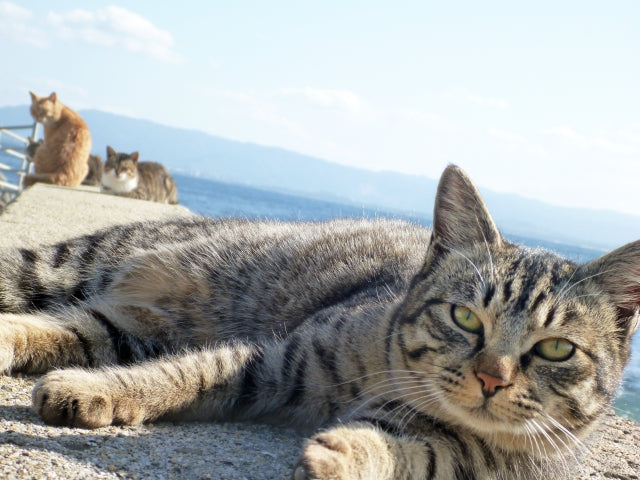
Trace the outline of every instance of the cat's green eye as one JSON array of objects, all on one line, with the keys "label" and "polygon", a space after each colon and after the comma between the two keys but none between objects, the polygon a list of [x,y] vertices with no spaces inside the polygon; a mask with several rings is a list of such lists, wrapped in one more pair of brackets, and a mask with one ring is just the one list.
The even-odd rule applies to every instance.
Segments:
[{"label": "cat's green eye", "polygon": [[472,310],[462,306],[454,305],[452,307],[451,314],[452,318],[457,325],[464,330],[473,333],[480,333],[483,329],[483,324]]},{"label": "cat's green eye", "polygon": [[575,346],[567,340],[559,338],[553,338],[539,341],[534,347],[535,353],[539,356],[550,361],[563,361],[569,359],[573,354],[575,350]]}]

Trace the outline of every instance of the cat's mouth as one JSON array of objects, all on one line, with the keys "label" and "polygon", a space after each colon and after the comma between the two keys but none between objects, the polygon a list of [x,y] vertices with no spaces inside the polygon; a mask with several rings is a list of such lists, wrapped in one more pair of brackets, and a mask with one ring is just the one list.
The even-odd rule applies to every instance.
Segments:
[{"label": "cat's mouth", "polygon": [[524,419],[507,407],[499,403],[493,398],[482,398],[470,405],[453,405],[453,413],[463,425],[470,425],[476,428],[479,432],[488,433],[525,433],[526,429],[523,424]]},{"label": "cat's mouth", "polygon": [[490,404],[492,399],[484,399],[480,405],[473,407],[462,407],[471,415],[480,419],[484,421],[504,423],[505,419],[495,413]]}]

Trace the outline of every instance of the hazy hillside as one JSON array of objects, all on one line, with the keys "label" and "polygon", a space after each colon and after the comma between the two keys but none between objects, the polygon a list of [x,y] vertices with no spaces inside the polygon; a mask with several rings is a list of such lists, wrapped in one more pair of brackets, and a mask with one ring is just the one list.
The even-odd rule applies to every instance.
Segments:
[{"label": "hazy hillside", "polygon": [[[375,172],[344,166],[282,149],[234,141],[196,131],[169,127],[145,120],[140,120],[94,110],[80,111],[91,128],[94,146],[93,152],[103,156],[107,144],[121,151],[140,151],[141,158],[162,162],[172,170],[234,183],[238,183],[297,193],[309,196],[338,200],[361,205],[378,206],[389,209],[431,215],[437,180],[425,177],[407,175],[391,172]],[[640,217],[602,211],[562,208],[514,195],[501,194],[481,189],[499,226],[509,233],[588,246],[609,248],[640,237]],[[0,108],[0,124],[30,123],[27,105]]]}]

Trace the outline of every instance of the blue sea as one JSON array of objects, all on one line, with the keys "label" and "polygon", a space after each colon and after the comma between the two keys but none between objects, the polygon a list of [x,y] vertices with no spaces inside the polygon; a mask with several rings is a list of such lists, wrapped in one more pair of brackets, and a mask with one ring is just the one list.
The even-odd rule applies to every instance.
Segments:
[{"label": "blue sea", "polygon": [[[382,217],[401,218],[428,226],[431,219],[421,216],[362,207],[326,200],[303,197],[291,194],[232,184],[178,174],[173,174],[179,189],[180,203],[196,213],[212,217],[238,217],[250,219],[273,219],[291,221],[319,221],[337,218],[377,218]],[[632,346],[632,359],[627,367],[622,386],[615,404],[615,408],[618,414],[640,422],[640,331],[634,338]],[[582,247],[523,237],[513,236],[509,239],[531,247],[541,247],[556,251],[562,255],[576,261],[587,261],[598,256],[600,252]]]}]

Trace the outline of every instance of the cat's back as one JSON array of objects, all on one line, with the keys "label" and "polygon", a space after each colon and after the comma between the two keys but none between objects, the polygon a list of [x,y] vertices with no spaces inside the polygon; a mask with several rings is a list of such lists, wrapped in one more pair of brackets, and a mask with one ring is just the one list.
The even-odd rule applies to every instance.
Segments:
[{"label": "cat's back", "polygon": [[100,242],[89,246],[100,251],[110,264],[129,259],[150,250],[162,251],[180,265],[190,264],[223,270],[232,275],[236,273],[295,277],[299,275],[322,278],[327,282],[332,275],[370,276],[372,272],[385,272],[389,276],[406,277],[414,275],[422,263],[430,238],[430,230],[405,221],[383,219],[369,220],[335,220],[324,222],[298,222],[256,221],[240,219],[214,219],[196,217],[162,222],[143,222],[103,231],[78,242]]},{"label": "cat's back", "polygon": [[151,178],[155,176],[170,176],[168,170],[161,164],[157,162],[151,161],[139,161],[138,164],[138,169],[139,175],[144,176]]},{"label": "cat's back", "polygon": [[207,248],[214,255],[216,263],[221,255],[224,259],[224,269],[232,275],[241,274],[256,275],[255,279],[262,285],[273,283],[299,283],[325,290],[328,285],[334,285],[336,291],[347,290],[346,286],[378,283],[391,286],[397,283],[405,284],[417,272],[424,259],[424,254],[430,239],[430,230],[407,222],[383,219],[373,220],[356,220],[347,219],[324,222],[260,222],[236,220],[220,221],[214,234],[206,240]]},{"label": "cat's back", "polygon": [[72,142],[76,148],[87,151],[87,157],[91,147],[91,137],[89,127],[79,114],[65,105],[62,105],[60,116],[54,121],[45,124],[45,142],[53,141],[62,143],[65,142]]},{"label": "cat's back", "polygon": [[171,204],[178,204],[178,194],[177,187],[173,178],[165,167],[161,163],[150,161],[143,161],[137,163],[138,175],[139,179],[137,183],[148,190],[151,199],[155,201]]},{"label": "cat's back", "polygon": [[[217,254],[230,254],[254,259],[261,252],[263,258],[295,257],[300,264],[315,264],[320,267],[325,259],[341,260],[344,264],[353,261],[375,262],[382,261],[389,263],[419,265],[424,259],[424,252],[430,242],[430,230],[407,221],[387,219],[342,219],[318,222],[284,222],[272,220],[250,220],[234,218],[222,219],[211,219],[204,216],[161,223],[153,222],[131,225],[120,235],[127,235],[126,230],[135,230],[138,235],[145,235],[144,230],[153,231],[154,242],[170,249],[182,245],[204,246]],[[183,232],[176,237],[176,231]]]}]

